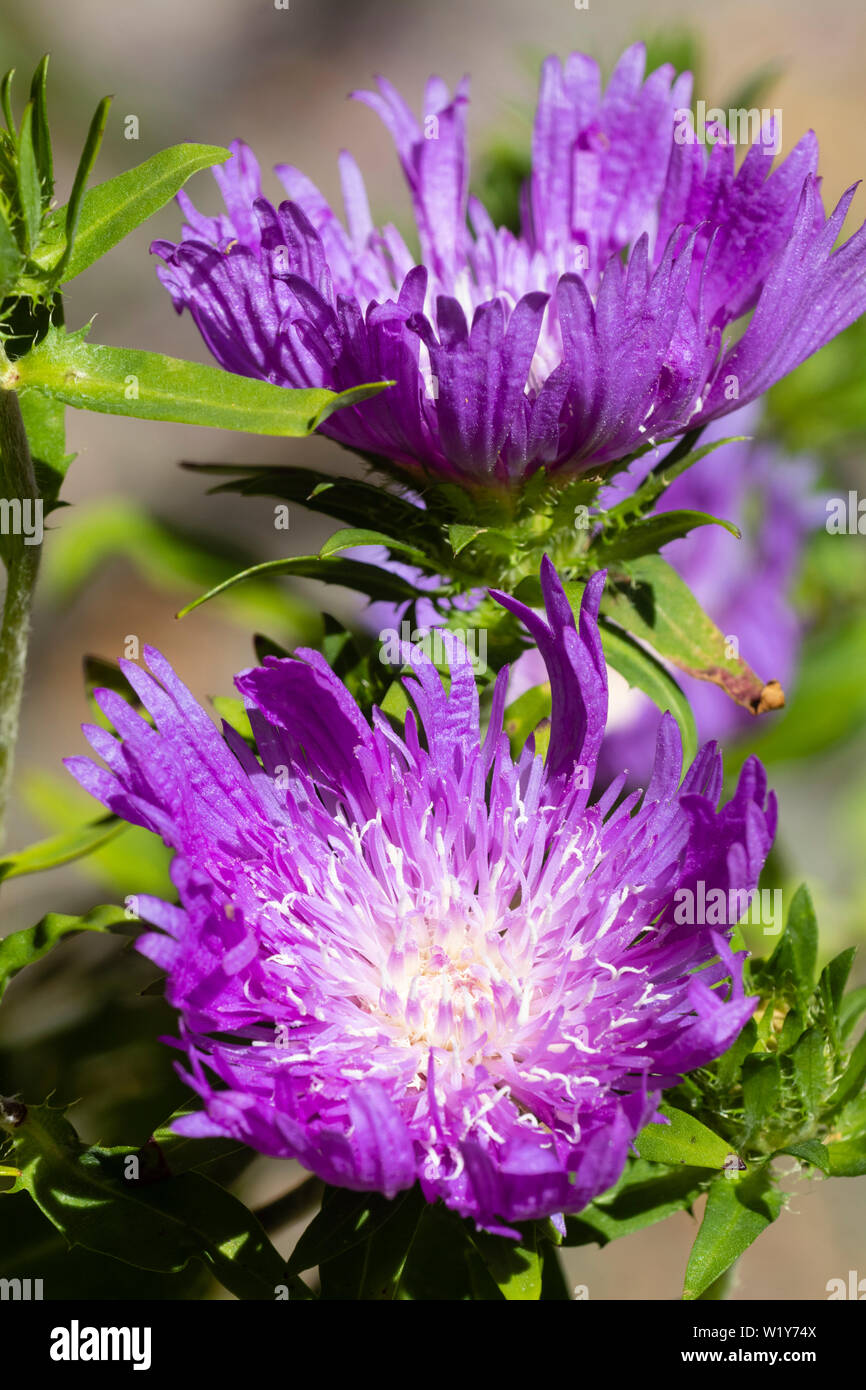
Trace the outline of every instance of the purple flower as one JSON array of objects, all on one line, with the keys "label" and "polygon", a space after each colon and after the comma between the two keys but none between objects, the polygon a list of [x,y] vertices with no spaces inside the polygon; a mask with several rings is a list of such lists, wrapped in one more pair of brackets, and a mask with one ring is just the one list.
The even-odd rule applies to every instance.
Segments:
[{"label": "purple flower", "polygon": [[270,1155],[292,1156],[332,1184],[391,1195],[419,1180],[424,1193],[491,1230],[508,1232],[510,1222],[579,1209],[618,1179],[636,1132],[656,1114],[660,1090],[726,1049],[754,1010],[724,929],[680,924],[674,895],[752,890],[775,832],[775,804],[758,761],[746,763],[734,797],[718,811],[722,761],[708,744],[679,784],[681,753],[675,722],[661,720],[651,784],[613,809],[622,781],[593,806],[588,800],[606,716],[606,678],[596,619],[604,576],[590,580],[577,627],[554,569],[546,560],[542,574],[547,621],[508,596],[495,597],[524,621],[545,657],[554,693],[551,738],[544,763],[529,744],[515,764],[501,726],[507,671],[498,678],[488,734],[481,740],[476,688],[465,652],[453,645],[449,692],[417,649],[406,685],[415,705],[401,737],[377,710],[370,724],[319,653],[306,650],[239,675],[259,754],[226,726],[221,736],[159,653],[146,651],[152,677],[128,662],[123,671],[157,724],[152,728],[118,694],[103,689],[97,699],[121,739],[93,725],[85,731],[110,772],[81,757],[67,763],[80,782],[116,814],[159,833],[174,850],[173,875],[181,906],[141,897],[140,913],[161,930],[142,937],[140,948],[168,974],[168,997],[179,1012],[189,1080],[205,1110],[177,1124],[188,1135],[231,1135]]},{"label": "purple flower", "polygon": [[[827,220],[819,192],[816,139],[809,132],[772,173],[773,130],[764,130],[737,171],[733,143],[679,142],[677,114],[689,101],[690,78],[665,65],[645,79],[643,45],[625,51],[603,94],[597,65],[582,53],[544,62],[520,236],[494,226],[481,203],[468,196],[465,80],[452,96],[439,78],[429,81],[420,123],[390,83],[356,96],[379,113],[393,135],[412,201],[423,262],[419,265],[394,226],[374,227],[359,169],[347,152],[340,156],[345,228],[311,181],[291,165],[276,168],[290,198],[276,209],[261,196],[259,168],[246,146],[215,172],[227,212],[208,219],[179,194],[187,220],[181,243],[156,242],[153,249],[166,262],[160,273],[179,311],[188,307],[213,355],[229,370],[293,387],[345,388],[371,380],[394,379],[394,388],[329,418],[321,430],[345,445],[412,470],[472,482],[511,482],[540,468],[580,470],[625,456],[650,438],[664,439],[717,418],[755,398],[854,320],[866,307],[866,228],[833,252],[855,189],[850,188]],[[733,342],[725,336],[729,326],[751,313],[747,329]]]}]

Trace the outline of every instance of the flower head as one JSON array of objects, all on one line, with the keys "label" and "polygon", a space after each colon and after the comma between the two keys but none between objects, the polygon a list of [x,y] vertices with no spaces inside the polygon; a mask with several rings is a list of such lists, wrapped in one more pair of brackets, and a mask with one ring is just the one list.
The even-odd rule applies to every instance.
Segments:
[{"label": "flower head", "polygon": [[713,745],[704,748],[680,784],[681,752],[675,723],[662,718],[650,785],[616,806],[622,779],[593,804],[590,791],[605,723],[607,677],[595,618],[604,575],[589,581],[577,625],[552,565],[542,571],[547,620],[510,598],[496,596],[527,624],[545,659],[553,690],[551,734],[545,762],[527,745],[515,763],[502,726],[507,671],[498,677],[487,735],[481,738],[476,687],[466,652],[454,644],[447,693],[436,670],[417,649],[406,649],[415,674],[405,680],[415,708],[399,734],[378,710],[370,723],[320,655],[307,649],[240,674],[236,682],[246,701],[259,755],[227,726],[221,735],[157,651],[146,653],[152,676],[128,662],[124,672],[156,723],[152,728],[116,693],[101,690],[98,701],[122,740],[93,725],[87,735],[110,772],[81,757],[67,763],[82,784],[116,813],[161,835],[176,852],[172,867],[180,906],[142,897],[139,912],[157,927],[139,945],[168,975],[168,998],[179,1011],[189,1082],[204,1101],[204,1112],[178,1122],[185,1133],[231,1135],[268,1154],[295,1157],[331,1184],[392,1194],[419,1181],[426,1196],[501,1232],[511,1222],[579,1209],[618,1178],[636,1132],[655,1115],[660,1091],[727,1048],[753,1011],[725,930],[684,924],[675,911],[676,894],[753,889],[775,830],[775,805],[759,762],[748,760],[732,800],[717,810],[723,771]]},{"label": "flower head", "polygon": [[[276,168],[290,197],[276,208],[262,197],[258,165],[243,144],[216,173],[227,211],[214,219],[203,216],[180,194],[187,221],[181,243],[153,243],[166,264],[160,273],[179,311],[188,307],[214,356],[228,369],[288,386],[345,388],[375,379],[397,384],[376,398],[332,415],[321,429],[345,445],[418,472],[488,484],[514,482],[540,468],[579,470],[623,457],[651,439],[664,439],[708,422],[755,398],[851,322],[866,308],[866,228],[834,252],[854,188],[826,219],[819,188],[816,139],[809,132],[772,173],[773,131],[763,131],[737,171],[732,140],[680,140],[691,79],[666,65],[646,77],[643,45],[626,50],[603,92],[597,65],[582,53],[544,62],[520,235],[494,225],[479,200],[469,197],[465,80],[452,96],[438,78],[428,82],[421,122],[387,81],[356,96],[379,113],[393,136],[410,193],[422,253],[419,265],[394,226],[374,227],[359,169],[347,152],[340,155],[345,227],[307,176],[289,165]],[[752,320],[737,341],[726,341],[726,329],[749,312]]]}]

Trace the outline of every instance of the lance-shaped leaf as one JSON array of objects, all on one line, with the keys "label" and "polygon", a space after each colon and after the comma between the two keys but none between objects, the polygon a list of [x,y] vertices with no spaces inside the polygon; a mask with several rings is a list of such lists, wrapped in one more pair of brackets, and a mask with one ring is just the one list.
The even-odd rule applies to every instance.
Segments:
[{"label": "lance-shaped leaf", "polygon": [[818,940],[818,926],[809,890],[805,884],[799,886],[792,900],[784,931],[764,971],[774,983],[792,989],[799,1008],[803,1010],[807,1006],[814,987]]},{"label": "lance-shaped leaf", "polygon": [[13,853],[0,858],[0,880],[43,871],[68,863],[91,853],[127,830],[127,824],[113,815],[106,815],[91,823],[46,839]]},{"label": "lance-shaped leaf", "polygon": [[826,1150],[830,1175],[843,1177],[862,1176],[866,1175],[866,1135],[854,1139],[831,1143],[826,1146]]},{"label": "lance-shaped leaf", "polygon": [[177,1109],[155,1130],[148,1143],[157,1147],[167,1173],[176,1176],[189,1171],[198,1170],[229,1157],[247,1152],[252,1160],[252,1151],[238,1141],[230,1138],[218,1136],[199,1138],[176,1132],[172,1127],[177,1120],[197,1111],[198,1107],[192,1102]]},{"label": "lance-shaped leaf", "polygon": [[17,242],[1,208],[0,209],[0,299],[4,299],[14,287],[23,261]]},{"label": "lance-shaped leaf", "polygon": [[853,1051],[838,1086],[829,1100],[829,1107],[832,1112],[837,1112],[860,1094],[866,1084],[866,1033],[860,1039]]},{"label": "lance-shaped leaf", "polygon": [[711,1184],[702,1223],[694,1243],[687,1266],[683,1299],[696,1300],[728,1270],[756,1238],[779,1216],[784,1198],[774,1187],[764,1166],[739,1179],[720,1174]]},{"label": "lance-shaped leaf", "polygon": [[392,1201],[379,1194],[325,1187],[321,1210],[301,1235],[287,1263],[287,1272],[296,1274],[338,1258],[366,1242],[397,1215],[410,1198],[409,1191],[398,1193]]},{"label": "lance-shaped leaf", "polygon": [[831,1163],[828,1147],[816,1139],[808,1139],[799,1143],[790,1145],[778,1151],[780,1153],[793,1156],[804,1162],[816,1167],[826,1175],[831,1175]]},{"label": "lance-shaped leaf", "polygon": [[630,686],[637,687],[650,697],[662,712],[670,712],[678,723],[683,745],[683,766],[688,767],[698,752],[698,737],[694,716],[690,704],[681,688],[661,663],[649,652],[627,634],[602,618],[599,622],[599,631],[606,661],[626,679]]},{"label": "lance-shaped leaf", "polygon": [[418,564],[430,568],[430,562],[423,552],[405,540],[401,540],[380,531],[363,528],[343,528],[329,537],[320,550],[320,556],[326,557],[347,549],[371,546],[382,546],[405,555]]},{"label": "lance-shaped leaf", "polygon": [[[668,671],[655,656],[619,626],[602,616],[599,620],[599,632],[607,663],[625,677],[629,685],[642,690],[662,712],[669,711],[677,721],[682,739],[684,766],[689,766],[697,753],[698,739],[694,716],[686,696]],[[541,603],[540,586],[534,576],[519,584],[516,595],[532,607]],[[563,586],[574,613],[578,618],[584,589],[583,583],[570,581]]]},{"label": "lance-shaped leaf", "polygon": [[216,368],[141,350],[86,344],[83,332],[67,335],[55,329],[34,350],[14,364],[1,384],[8,388],[34,387],[48,396],[73,407],[138,418],[208,426],[273,436],[306,436],[335,410],[364,400],[386,388],[390,382],[376,382],[339,393],[322,389],[294,390],[226,372]]},{"label": "lance-shaped leaf", "polygon": [[505,1299],[509,1301],[537,1301],[541,1298],[543,1256],[539,1246],[537,1228],[531,1224],[523,1233],[520,1243],[481,1231],[473,1232],[470,1237],[489,1274]]},{"label": "lance-shaped leaf", "polygon": [[390,491],[362,480],[336,477],[308,468],[281,468],[212,463],[196,463],[187,461],[182,466],[195,472],[218,476],[232,475],[229,479],[210,490],[214,493],[235,492],[247,496],[266,496],[300,504],[309,510],[333,517],[349,526],[386,528],[388,533],[421,545],[423,537],[436,538],[438,532],[428,512]]},{"label": "lance-shaped leaf", "polygon": [[635,1142],[640,1158],[671,1165],[680,1164],[713,1169],[726,1168],[732,1156],[729,1143],[716,1134],[690,1114],[663,1103],[658,1110],[670,1123],[650,1123],[641,1130]]},{"label": "lance-shaped leaf", "polygon": [[769,1123],[777,1110],[781,1092],[782,1080],[779,1058],[772,1054],[753,1054],[745,1059],[742,1070],[743,1116],[743,1140],[744,1146]]},{"label": "lance-shaped leaf", "polygon": [[[68,283],[102,256],[168,202],[191,176],[201,170],[223,163],[229,156],[229,151],[219,146],[190,143],[178,145],[162,151],[135,167],[90,189],[82,196],[72,247],[59,276],[60,283]],[[67,210],[65,206],[53,212],[48,220],[46,232],[49,242],[60,236],[66,224]]]},{"label": "lance-shaped leaf", "polygon": [[179,611],[177,617],[182,617],[204,603],[249,579],[280,575],[317,579],[324,582],[354,589],[374,599],[395,600],[415,599],[421,596],[421,591],[408,581],[376,566],[355,560],[307,555],[266,562],[252,567],[219,584]]},{"label": "lance-shaped leaf", "polygon": [[61,1110],[41,1106],[25,1108],[24,1116],[5,1126],[10,1139],[8,1160],[22,1171],[17,1188],[26,1190],[52,1224],[65,1235],[67,1241],[143,1269],[177,1273],[193,1259],[202,1260],[225,1287],[239,1298],[273,1300],[276,1288],[284,1282],[285,1264],[252,1213],[235,1197],[199,1173],[190,1171],[159,1181],[135,1181],[137,1166],[125,1161],[137,1154],[134,1149],[85,1148]]},{"label": "lance-shaped leaf", "polygon": [[714,1170],[682,1165],[675,1167],[631,1158],[620,1181],[611,1192],[592,1202],[577,1216],[566,1218],[566,1235],[563,1245],[576,1246],[593,1243],[601,1246],[657,1223],[677,1211],[690,1210],[714,1174]]},{"label": "lance-shaped leaf", "polygon": [[29,253],[36,244],[39,234],[42,212],[42,194],[37,155],[34,143],[33,120],[33,103],[29,102],[25,109],[18,139],[17,157],[15,163],[17,190],[23,225],[25,250]]},{"label": "lance-shaped leaf", "polygon": [[650,644],[659,655],[692,676],[718,684],[737,704],[755,714],[779,708],[784,704],[784,695],[777,680],[764,683],[740,657],[729,654],[725,637],[704,611],[686,584],[660,555],[651,555],[629,563],[626,581],[610,576],[602,600],[602,613],[634,636]]},{"label": "lance-shaped leaf", "polygon": [[601,543],[606,544],[617,530],[633,523],[651,510],[670,485],[684,472],[705,457],[724,445],[744,441],[748,436],[736,436],[710,442],[697,449],[692,449],[691,445],[699,435],[699,430],[686,435],[667,457],[660,462],[631,493],[620,502],[605,512],[603,519],[604,533]]},{"label": "lance-shaped leaf", "polygon": [[62,282],[72,253],[86,187],[101,146],[112,98],[105,96],[98,105],[91,122],[75,175],[69,201],[65,207],[63,225],[65,246],[59,261],[54,269],[55,282]]},{"label": "lance-shaped leaf", "polygon": [[12,977],[27,966],[44,957],[58,941],[69,935],[83,931],[96,932],[120,931],[126,933],[136,928],[124,908],[111,905],[100,905],[82,916],[48,913],[34,926],[11,933],[0,942],[0,999]]},{"label": "lance-shaped leaf", "polygon": [[35,72],[31,83],[30,98],[33,107],[32,138],[37,167],[42,187],[43,199],[47,204],[53,192],[53,158],[47,113],[46,90],[49,55],[45,54],[41,60]]},{"label": "lance-shaped leaf", "polygon": [[606,568],[610,563],[634,559],[657,552],[665,545],[683,537],[699,527],[718,524],[738,538],[741,533],[733,523],[697,510],[678,510],[660,513],[634,521],[631,525],[611,534],[603,533],[592,542],[587,555],[598,568]]}]

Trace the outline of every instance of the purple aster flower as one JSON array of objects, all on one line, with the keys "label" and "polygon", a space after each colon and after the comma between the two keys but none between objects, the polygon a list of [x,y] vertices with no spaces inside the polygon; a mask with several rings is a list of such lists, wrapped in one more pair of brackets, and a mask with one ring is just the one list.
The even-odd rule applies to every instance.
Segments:
[{"label": "purple aster flower", "polygon": [[[153,243],[166,265],[159,272],[179,311],[188,307],[213,355],[229,370],[293,387],[347,388],[370,380],[394,379],[394,388],[329,418],[321,430],[346,446],[414,471],[469,481],[509,482],[540,468],[580,470],[623,457],[651,438],[664,439],[716,419],[755,398],[860,315],[866,306],[866,227],[834,251],[855,188],[849,189],[828,219],[820,198],[815,134],[808,133],[774,171],[768,154],[775,132],[764,130],[737,170],[733,142],[676,140],[677,112],[689,102],[690,77],[664,65],[644,79],[645,51],[636,44],[621,57],[603,93],[597,64],[580,53],[544,62],[520,236],[493,224],[479,200],[468,197],[465,80],[452,96],[439,78],[428,83],[420,122],[389,82],[356,96],[379,113],[393,137],[411,196],[421,252],[420,265],[394,227],[375,228],[358,166],[347,152],[339,156],[346,226],[307,177],[290,165],[276,168],[289,196],[277,209],[262,197],[258,165],[243,144],[216,173],[227,212],[206,218],[180,193],[187,221],[181,243]],[[725,336],[730,326],[749,313],[748,328],[734,340]]]},{"label": "purple aster flower", "polygon": [[515,764],[501,726],[507,671],[499,675],[489,729],[482,740],[476,689],[467,656],[454,644],[449,691],[420,652],[407,651],[415,673],[405,681],[419,716],[408,714],[402,736],[374,709],[371,725],[319,653],[306,650],[239,675],[259,755],[226,726],[221,736],[160,654],[148,648],[149,674],[127,662],[124,672],[156,723],[153,728],[115,692],[98,691],[98,702],[121,738],[92,725],[85,732],[110,772],[81,757],[67,763],[80,782],[112,811],[161,835],[171,847],[180,906],[141,897],[140,913],[161,930],[145,935],[139,945],[168,975],[168,997],[180,1013],[188,1081],[204,1102],[203,1112],[177,1123],[185,1134],[233,1136],[270,1155],[291,1156],[332,1184],[391,1195],[419,1181],[424,1193],[489,1229],[511,1234],[510,1222],[580,1209],[618,1179],[634,1136],[656,1113],[660,1090],[725,1050],[754,1010],[725,930],[676,923],[676,892],[753,889],[775,830],[775,804],[758,761],[747,762],[732,800],[717,810],[723,771],[714,746],[705,746],[680,785],[681,751],[674,721],[661,720],[651,784],[614,808],[622,781],[594,805],[588,799],[607,712],[606,675],[596,622],[603,574],[589,581],[577,627],[557,576],[544,562],[546,620],[508,596],[496,598],[524,621],[545,657],[554,694],[551,737],[545,762],[528,745]]}]

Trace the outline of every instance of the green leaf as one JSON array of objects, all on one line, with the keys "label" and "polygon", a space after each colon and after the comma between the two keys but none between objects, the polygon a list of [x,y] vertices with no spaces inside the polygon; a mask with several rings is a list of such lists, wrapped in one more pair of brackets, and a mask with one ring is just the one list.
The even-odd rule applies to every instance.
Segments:
[{"label": "green leaf", "polygon": [[11,141],[14,147],[16,140],[15,126],[11,103],[11,87],[15,72],[14,67],[5,73],[0,84],[0,103]]},{"label": "green leaf", "polygon": [[849,1061],[838,1086],[830,1098],[829,1103],[830,1110],[836,1112],[858,1096],[866,1083],[866,1034],[865,1032],[851,1054]]},{"label": "green leaf", "polygon": [[690,765],[698,751],[698,735],[693,713],[688,700],[676,681],[659,661],[629,635],[602,618],[599,623],[599,631],[606,661],[623,676],[631,686],[639,688],[648,695],[662,712],[669,711],[677,721],[682,740],[684,768]]},{"label": "green leaf", "polygon": [[198,473],[219,476],[231,474],[233,478],[211,489],[215,493],[234,492],[246,496],[267,496],[300,504],[309,510],[330,516],[351,526],[367,527],[373,522],[391,535],[399,535],[422,547],[426,538],[428,545],[436,540],[438,532],[428,513],[423,509],[381,487],[362,480],[335,477],[311,469],[250,466],[185,462],[184,467]]},{"label": "green leaf", "polygon": [[424,1202],[410,1195],[410,1199],[402,1204],[389,1223],[376,1232],[366,1244],[356,1247],[336,1260],[326,1262],[320,1271],[322,1300],[391,1301],[400,1297],[401,1280],[423,1215]]},{"label": "green leaf", "polygon": [[243,701],[235,697],[212,696],[211,702],[218,716],[237,732],[251,746],[256,745],[248,714]]},{"label": "green leaf", "polygon": [[[641,518],[654,507],[658,499],[682,473],[722,446],[744,441],[748,436],[736,436],[710,442],[696,449],[690,447],[702,431],[695,430],[683,437],[663,460],[651,470],[633,492],[605,513],[603,519],[605,533],[600,539],[602,547],[615,541],[617,531],[634,528],[636,518]],[[731,523],[720,523],[729,528]],[[666,514],[659,514],[660,520]]]},{"label": "green leaf", "polygon": [[792,1049],[789,1055],[793,1065],[795,1083],[808,1115],[815,1116],[821,1111],[830,1078],[830,1072],[826,1034],[817,1024],[804,1032]]},{"label": "green leaf", "polygon": [[478,537],[486,532],[487,527],[461,524],[450,524],[448,528],[448,534],[453,553],[455,557]]},{"label": "green leaf", "polygon": [[827,1147],[817,1139],[808,1139],[779,1150],[779,1153],[791,1155],[818,1168],[827,1175],[831,1173],[829,1151]]},{"label": "green leaf", "polygon": [[847,1177],[866,1176],[866,1135],[855,1139],[826,1144],[830,1176]]},{"label": "green leaf", "polygon": [[843,1037],[847,1038],[866,1009],[866,986],[861,986],[842,997],[838,1013],[839,1024]]},{"label": "green leaf", "polygon": [[105,932],[119,930],[125,933],[135,929],[124,908],[111,905],[101,905],[80,916],[49,913],[34,926],[11,933],[0,941],[0,999],[13,976],[30,964],[44,957],[58,941],[70,934],[85,931]]},{"label": "green leaf", "polygon": [[749,1246],[779,1215],[783,1202],[781,1194],[774,1189],[766,1170],[761,1168],[739,1179],[718,1175],[711,1184],[703,1219],[688,1261],[683,1298],[688,1301],[697,1299],[728,1270]]},{"label": "green leaf", "polygon": [[20,1183],[51,1222],[70,1242],[142,1269],[177,1273],[193,1259],[201,1259],[225,1287],[239,1298],[273,1300],[277,1286],[285,1282],[285,1264],[256,1219],[236,1197],[195,1171],[157,1181],[137,1183],[124,1177],[125,1159],[137,1151],[130,1149],[85,1148],[62,1111],[40,1106],[27,1108],[25,1119],[10,1130],[10,1159],[22,1172]]},{"label": "green leaf", "polygon": [[689,588],[670,565],[660,555],[650,555],[629,563],[629,582],[609,580],[601,605],[602,613],[634,636],[650,644],[660,656],[694,677],[718,684],[736,703],[754,714],[778,707],[784,698],[777,681],[765,685],[741,658],[727,655],[725,638],[701,607]]},{"label": "green leaf", "polygon": [[588,555],[601,569],[611,563],[634,559],[657,552],[665,545],[683,537],[699,527],[710,525],[719,525],[738,538],[741,534],[738,528],[730,522],[696,510],[676,510],[657,514],[636,521],[621,531],[609,536],[605,533],[596,538],[589,548]]},{"label": "green leaf", "polygon": [[828,1012],[834,1022],[839,1018],[844,990],[856,953],[856,947],[849,947],[841,952],[829,962],[822,972],[819,982],[819,987]]},{"label": "green leaf", "polygon": [[797,1000],[801,1007],[806,1007],[814,989],[818,939],[818,926],[809,890],[804,883],[798,888],[791,903],[784,931],[767,965],[767,972],[773,980],[781,982],[788,975],[794,986]]},{"label": "green leaf", "polygon": [[426,1206],[419,1188],[415,1187],[388,1200],[378,1194],[361,1194],[326,1187],[321,1211],[301,1237],[287,1264],[287,1273],[292,1274],[319,1264],[323,1299],[390,1300],[399,1296],[399,1282]]},{"label": "green leaf", "polygon": [[149,1143],[157,1145],[165,1165],[173,1177],[189,1171],[200,1170],[208,1165],[245,1151],[246,1146],[234,1139],[217,1136],[199,1138],[176,1132],[172,1127],[177,1120],[197,1111],[197,1105],[190,1103],[174,1111],[153,1133]]},{"label": "green leaf", "polygon": [[125,831],[128,827],[125,822],[112,815],[106,815],[87,825],[79,827],[72,831],[51,837],[0,859],[0,880],[44,871],[75,860],[94,851]]},{"label": "green leaf", "polygon": [[[66,284],[104,255],[172,198],[189,178],[200,170],[220,164],[229,158],[229,151],[219,146],[189,143],[178,145],[162,151],[135,167],[90,189],[82,197],[72,249],[62,268],[60,281]],[[53,212],[49,220],[49,228],[66,226],[68,208],[62,207]]]},{"label": "green leaf", "polygon": [[99,103],[92,119],[74,178],[69,201],[65,207],[63,224],[65,237],[65,248],[54,270],[55,283],[62,283],[65,271],[72,255],[85,189],[100,149],[112,99],[106,96]]},{"label": "green leaf", "polygon": [[45,54],[41,60],[34,74],[31,84],[30,94],[33,110],[33,146],[42,189],[43,198],[46,204],[50,200],[54,186],[52,150],[49,125],[47,115],[46,90],[49,55]]},{"label": "green leaf", "polygon": [[317,579],[323,582],[347,587],[368,595],[371,599],[400,600],[419,598],[421,592],[412,584],[398,576],[373,565],[353,560],[307,555],[261,563],[237,574],[213,588],[180,610],[176,616],[183,617],[211,599],[252,578],[281,575]]},{"label": "green leaf", "polygon": [[24,390],[19,393],[19,402],[31,452],[37,484],[47,512],[52,511],[68,468],[75,455],[66,454],[65,431],[65,408],[62,403],[52,400],[35,390]]},{"label": "green leaf", "polygon": [[50,397],[77,408],[146,419],[167,421],[278,436],[302,436],[310,434],[331,411],[380,393],[389,383],[375,383],[338,394],[322,389],[292,390],[223,371],[216,367],[189,362],[146,351],[87,344],[81,334],[67,335],[54,329],[32,352],[17,361],[5,384],[21,388],[34,387]]},{"label": "green leaf", "polygon": [[746,1058],[742,1068],[743,1108],[743,1140],[744,1146],[776,1112],[781,1090],[781,1074],[779,1060],[775,1055],[753,1054]]},{"label": "green leaf", "polygon": [[563,1243],[568,1247],[594,1243],[601,1246],[657,1223],[677,1211],[690,1209],[716,1171],[679,1164],[675,1167],[640,1160],[630,1159],[622,1178],[611,1192],[589,1204],[578,1216],[566,1218],[567,1233]]},{"label": "green leaf", "polygon": [[427,558],[422,552],[408,542],[399,540],[380,531],[358,528],[343,528],[330,536],[319,551],[319,555],[324,558],[349,548],[371,546],[384,546],[391,550],[406,554],[418,563],[429,565]]},{"label": "green leaf", "polygon": [[549,720],[551,713],[551,683],[546,682],[525,691],[505,709],[503,726],[509,738],[513,757],[518,758],[530,734],[536,731],[543,720]]},{"label": "green leaf", "polygon": [[540,1299],[542,1287],[542,1254],[538,1248],[537,1231],[534,1226],[528,1226],[519,1243],[507,1237],[493,1235],[480,1231],[472,1233],[471,1238],[493,1280],[507,1301],[536,1301]]},{"label": "green leaf", "polygon": [[0,299],[4,299],[15,286],[23,261],[17,242],[0,207]]},{"label": "green leaf", "polygon": [[37,242],[41,225],[42,211],[42,195],[36,151],[34,147],[33,122],[33,103],[29,102],[25,109],[20,130],[16,163],[16,174],[19,204],[21,209],[25,238],[25,248],[29,253]]},{"label": "green leaf", "polygon": [[726,1089],[731,1088],[739,1076],[743,1062],[752,1051],[758,1040],[758,1031],[754,1018],[750,1018],[728,1051],[716,1063],[717,1074],[720,1085]]},{"label": "green leaf", "polygon": [[663,1103],[658,1109],[671,1122],[667,1125],[652,1123],[644,1127],[638,1135],[635,1144],[641,1158],[670,1165],[681,1164],[714,1169],[724,1168],[731,1156],[730,1144],[701,1123],[690,1114]]},{"label": "green leaf", "polygon": [[471,1243],[471,1227],[441,1203],[427,1205],[421,1216],[400,1280],[398,1296],[402,1300],[433,1301],[502,1301],[502,1295],[491,1279]]},{"label": "green leaf", "polygon": [[347,1189],[325,1188],[321,1210],[301,1235],[287,1263],[287,1273],[298,1274],[337,1258],[368,1240],[392,1219],[409,1197],[409,1192],[400,1192],[391,1202],[379,1194],[354,1192]]},{"label": "green leaf", "polygon": [[411,707],[411,702],[402,681],[396,680],[389,685],[379,707],[384,715],[393,721],[399,731],[404,728],[406,716]]}]

